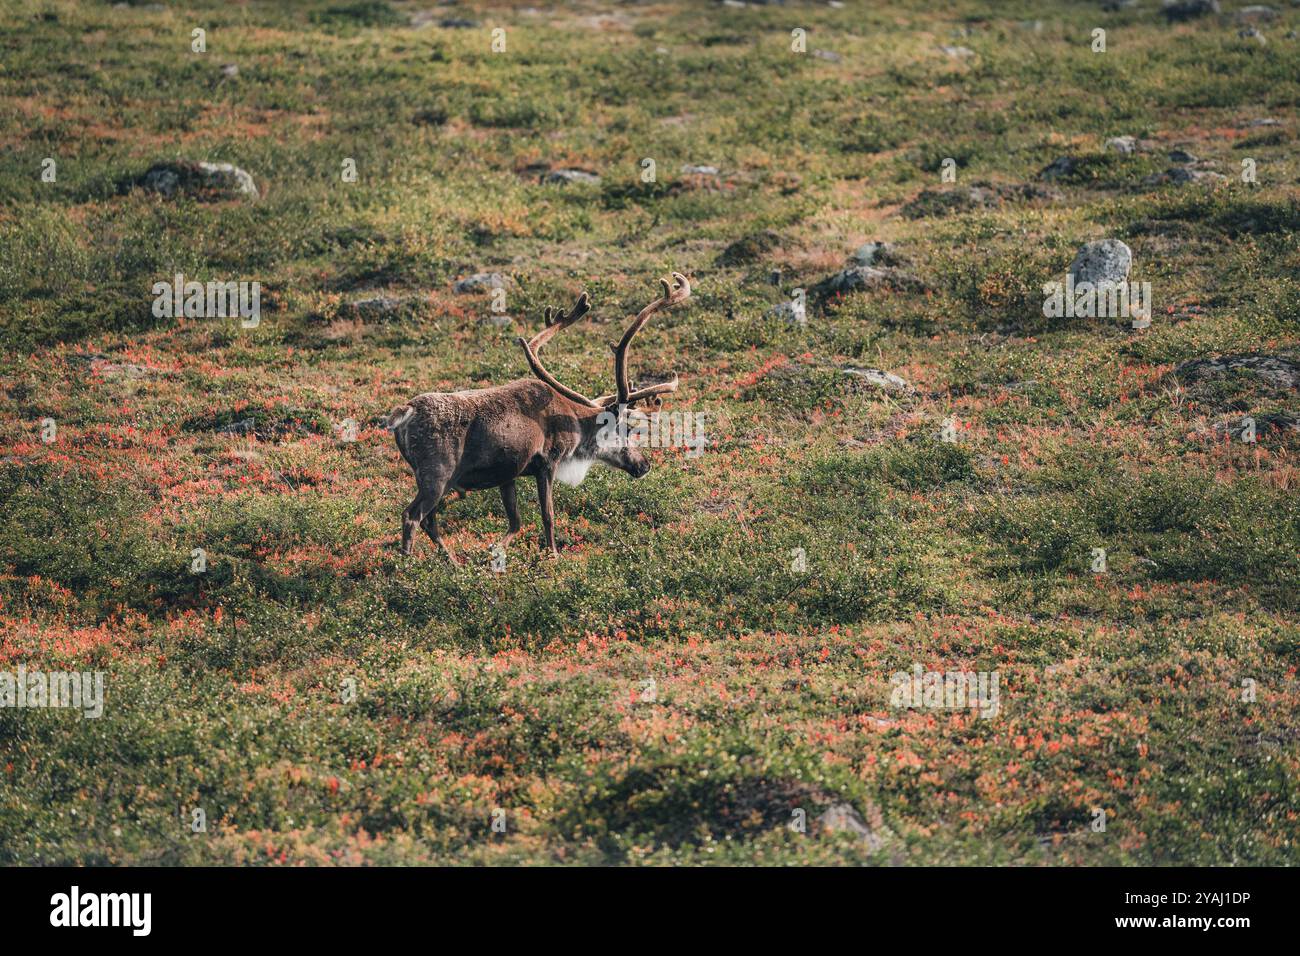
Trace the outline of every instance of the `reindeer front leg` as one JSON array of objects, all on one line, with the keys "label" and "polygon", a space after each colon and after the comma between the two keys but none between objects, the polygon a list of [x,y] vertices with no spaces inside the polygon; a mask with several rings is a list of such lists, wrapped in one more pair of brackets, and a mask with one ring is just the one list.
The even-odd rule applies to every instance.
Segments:
[{"label": "reindeer front leg", "polygon": [[516,486],[515,481],[511,480],[499,487],[503,503],[509,523],[509,531],[496,543],[503,548],[509,544],[520,531],[521,525],[517,504]]},{"label": "reindeer front leg", "polygon": [[555,541],[554,530],[554,518],[552,488],[552,477],[549,466],[543,466],[536,475],[539,502],[544,538],[544,547],[549,550],[549,556],[553,558],[559,557]]}]

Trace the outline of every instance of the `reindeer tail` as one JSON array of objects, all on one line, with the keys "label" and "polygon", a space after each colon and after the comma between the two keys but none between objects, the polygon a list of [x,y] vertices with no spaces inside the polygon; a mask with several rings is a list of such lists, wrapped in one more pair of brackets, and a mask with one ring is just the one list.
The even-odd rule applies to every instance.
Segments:
[{"label": "reindeer tail", "polygon": [[385,427],[390,430],[395,431],[405,425],[414,414],[415,410],[411,405],[405,404],[394,408],[390,413],[385,423]]}]

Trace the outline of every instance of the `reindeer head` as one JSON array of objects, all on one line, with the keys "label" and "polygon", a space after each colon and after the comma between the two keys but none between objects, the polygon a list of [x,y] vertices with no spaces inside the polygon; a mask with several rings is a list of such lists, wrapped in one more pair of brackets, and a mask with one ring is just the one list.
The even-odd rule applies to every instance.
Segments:
[{"label": "reindeer head", "polygon": [[584,409],[592,411],[582,419],[597,427],[584,430],[581,454],[639,478],[650,472],[650,463],[641,450],[639,436],[646,416],[636,406],[651,401],[656,408],[662,404],[662,395],[675,391],[680,383],[675,373],[666,381],[637,389],[631,388],[627,368],[627,356],[632,340],[656,312],[689,299],[691,289],[688,280],[681,273],[672,273],[671,278],[661,278],[662,295],[642,309],[627,329],[618,344],[612,344],[616,393],[591,399],[560,383],[543,366],[538,356],[541,349],[556,333],[578,321],[590,310],[589,295],[584,291],[567,314],[548,307],[545,312],[546,327],[530,340],[518,339],[534,373],[557,393]]}]

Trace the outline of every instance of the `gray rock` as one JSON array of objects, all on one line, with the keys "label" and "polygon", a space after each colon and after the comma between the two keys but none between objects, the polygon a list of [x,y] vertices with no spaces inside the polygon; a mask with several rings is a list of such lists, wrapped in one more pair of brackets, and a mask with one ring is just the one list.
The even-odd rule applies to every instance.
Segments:
[{"label": "gray rock", "polygon": [[1149,153],[1156,149],[1157,144],[1153,141],[1148,139],[1140,139],[1133,136],[1126,135],[1108,139],[1103,146],[1106,150],[1127,155],[1138,153]]},{"label": "gray rock", "polygon": [[[1251,416],[1254,420],[1256,440],[1266,439],[1271,433],[1300,432],[1300,422],[1295,415],[1280,412],[1278,413],[1263,413]],[[1247,426],[1245,418],[1238,413],[1218,421],[1212,427],[1212,431],[1239,440]]]},{"label": "gray rock", "polygon": [[841,803],[830,807],[817,818],[822,832],[833,833],[849,833],[866,842],[871,850],[879,849],[885,844],[882,836],[871,828],[853,806],[847,803]]},{"label": "gray rock", "polygon": [[719,175],[719,171],[718,167],[711,165],[706,165],[684,164],[681,168],[682,175],[711,176],[715,177]]},{"label": "gray rock", "polygon": [[513,327],[514,322],[513,318],[509,316],[495,313],[491,313],[479,323],[483,325],[501,329]]},{"label": "gray rock", "polygon": [[1261,46],[1267,45],[1267,39],[1263,33],[1254,26],[1248,26],[1238,31],[1238,36],[1243,39],[1252,40]]},{"label": "gray rock", "polygon": [[821,49],[814,49],[811,54],[816,58],[824,60],[829,62],[838,63],[842,61],[842,57],[837,52]]},{"label": "gray rock", "polygon": [[1279,14],[1275,9],[1266,5],[1249,5],[1236,11],[1234,17],[1238,22],[1247,23],[1257,23],[1270,22],[1276,20]]},{"label": "gray rock", "polygon": [[1288,390],[1300,390],[1300,362],[1285,356],[1256,353],[1240,353],[1221,356],[1196,359],[1182,363],[1173,370],[1172,374],[1184,382],[1198,382],[1226,374],[1231,371],[1244,371],[1254,375],[1274,388]]},{"label": "gray rock", "polygon": [[378,295],[373,297],[357,300],[349,304],[349,308],[355,316],[363,320],[378,321],[393,317],[402,311],[407,306],[408,300],[401,298],[384,295]]},{"label": "gray rock", "polygon": [[601,181],[600,176],[591,172],[577,169],[558,169],[548,172],[543,178],[543,183],[562,184],[582,183],[591,184],[596,184]]},{"label": "gray rock", "polygon": [[239,68],[237,64],[229,63],[221,66],[220,71],[221,75],[226,78],[236,78],[239,74]]},{"label": "gray rock", "polygon": [[240,435],[247,434],[253,431],[255,427],[255,419],[250,417],[218,428],[214,431],[219,434],[233,434]]},{"label": "gray rock", "polygon": [[1167,172],[1168,180],[1176,185],[1197,184],[1209,184],[1226,182],[1228,177],[1213,171],[1183,167],[1176,167]]},{"label": "gray rock", "polygon": [[851,255],[850,262],[859,266],[889,266],[898,265],[904,260],[894,245],[883,241],[872,241],[861,246]]},{"label": "gray rock", "polygon": [[781,303],[765,312],[765,318],[774,318],[793,323],[802,324],[806,321],[806,307],[795,300]]},{"label": "gray rock", "polygon": [[1198,157],[1185,150],[1179,149],[1174,149],[1168,154],[1171,162],[1182,164],[1191,164],[1199,161]]},{"label": "gray rock", "polygon": [[853,266],[831,276],[816,284],[811,291],[816,297],[823,298],[865,290],[888,289],[896,291],[923,291],[924,284],[912,274],[891,267]]},{"label": "gray rock", "polygon": [[940,45],[939,50],[947,56],[954,59],[963,60],[974,56],[976,52],[964,46]]},{"label": "gray rock", "polygon": [[1221,10],[1218,0],[1163,0],[1161,12],[1169,22],[1185,21],[1201,17],[1210,14],[1219,14]]},{"label": "gray rock", "polygon": [[140,187],[170,198],[178,194],[192,195],[203,199],[258,198],[259,192],[249,172],[227,163],[217,163],[182,161],[173,161],[155,164],[139,180]]},{"label": "gray rock", "polygon": [[453,292],[463,294],[503,287],[509,282],[508,278],[499,273],[493,272],[489,273],[476,273],[455,282],[453,286]]},{"label": "gray rock", "polygon": [[1080,248],[1069,270],[1076,285],[1087,282],[1098,288],[1127,281],[1132,263],[1132,251],[1124,242],[1116,239],[1105,239],[1089,243]]},{"label": "gray rock", "polygon": [[891,393],[909,393],[913,390],[911,384],[895,374],[878,369],[872,368],[844,367],[843,373],[861,382]]},{"label": "gray rock", "polygon": [[1248,125],[1253,128],[1264,127],[1273,127],[1281,125],[1280,121],[1274,118],[1259,118],[1261,119],[1252,120]]}]

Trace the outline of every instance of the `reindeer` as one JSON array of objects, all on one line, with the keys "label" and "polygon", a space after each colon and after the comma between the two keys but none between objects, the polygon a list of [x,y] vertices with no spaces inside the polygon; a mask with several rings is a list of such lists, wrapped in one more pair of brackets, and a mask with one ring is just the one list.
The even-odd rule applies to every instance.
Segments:
[{"label": "reindeer", "polygon": [[537,379],[519,379],[500,386],[446,393],[427,392],[392,410],[385,424],[393,432],[398,449],[415,474],[419,492],[403,514],[401,552],[410,555],[417,525],[456,565],[464,563],[439,536],[436,511],[446,494],[499,488],[510,528],[497,544],[505,548],[520,531],[515,482],[525,475],[536,479],[545,547],[550,558],[558,557],[554,533],[553,481],[578,486],[594,463],[599,463],[641,478],[651,470],[650,463],[634,443],[607,439],[616,426],[621,430],[630,409],[649,400],[660,406],[663,395],[677,390],[679,377],[674,373],[669,380],[634,390],[628,381],[627,358],[631,341],[655,313],[689,299],[690,287],[684,275],[674,273],[661,281],[662,295],[640,311],[613,349],[616,393],[591,399],[557,381],[543,365],[538,354],[550,339],[582,318],[590,309],[589,295],[584,291],[566,314],[549,307],[544,311],[545,327],[529,340],[517,339]]}]

